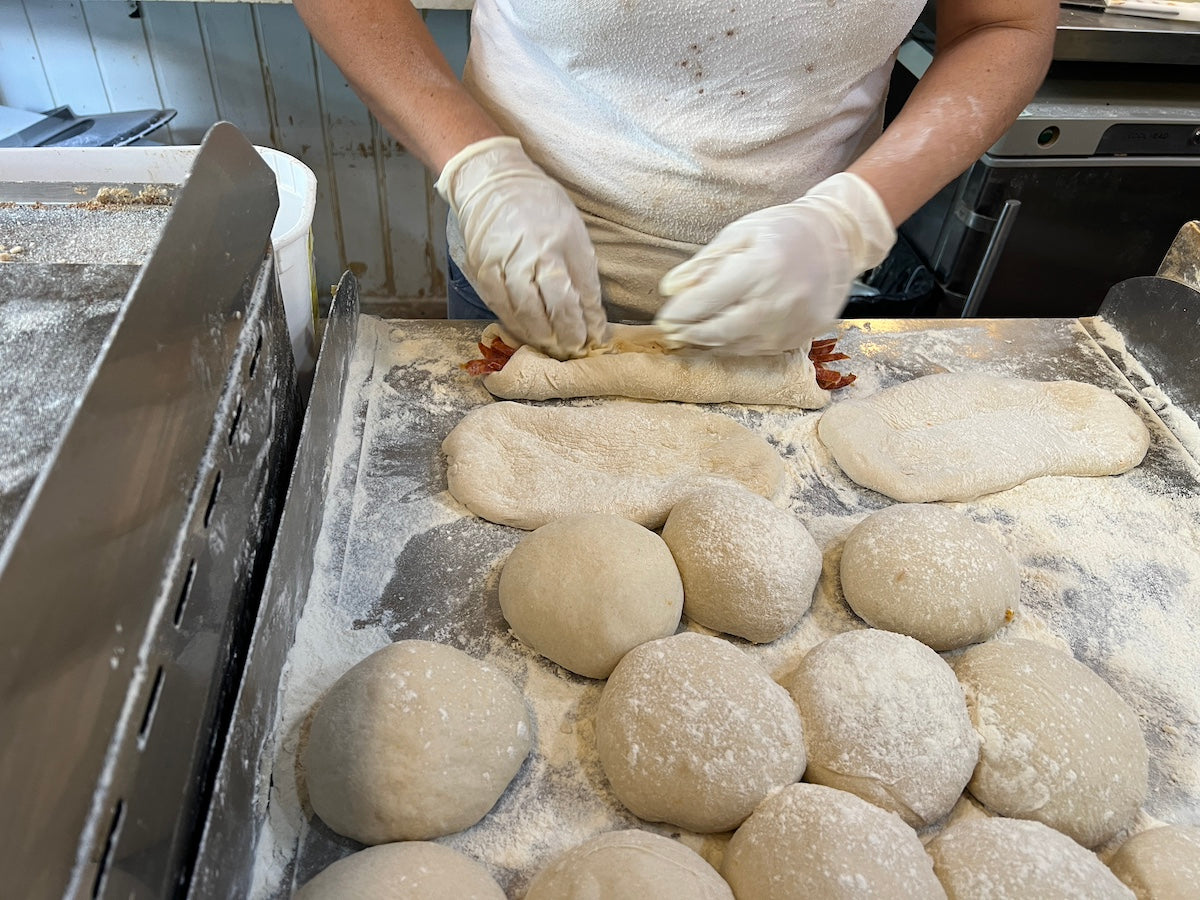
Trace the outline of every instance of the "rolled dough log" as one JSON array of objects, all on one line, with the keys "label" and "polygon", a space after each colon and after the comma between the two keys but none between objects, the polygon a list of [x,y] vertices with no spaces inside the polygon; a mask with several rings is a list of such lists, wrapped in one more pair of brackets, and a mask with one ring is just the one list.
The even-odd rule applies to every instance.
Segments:
[{"label": "rolled dough log", "polygon": [[1167,825],[1153,828],[1138,834],[1124,843],[1108,862],[1111,870],[1136,896],[1138,900],[1194,900],[1200,892],[1200,827]]},{"label": "rolled dough log", "polygon": [[623,804],[642,819],[666,822],[701,833],[729,830],[740,824],[769,793],[798,779],[806,767],[801,717],[790,697],[754,659],[722,639],[686,632],[640,645],[624,656],[606,683],[597,711],[595,728],[599,760],[616,795]]},{"label": "rolled dough log", "polygon": [[968,820],[949,826],[927,846],[937,875],[950,898],[960,900],[1131,900],[1131,895],[1095,855],[1066,836],[1038,822],[996,817]]},{"label": "rolled dough log", "polygon": [[572,672],[591,678],[606,678],[625,653],[641,643],[673,634],[679,624],[684,599],[681,578],[669,548],[657,534],[621,517],[586,514],[552,522],[526,535],[511,552],[500,577],[498,592],[501,609],[514,634],[526,645]]},{"label": "rolled dough log", "polygon": [[303,758],[312,810],[333,830],[366,844],[428,839],[460,831],[478,822],[492,808],[522,764],[531,746],[531,729],[523,696],[503,674],[456,648],[428,641],[408,640],[388,645],[351,668],[326,693],[313,718]]},{"label": "rolled dough log", "polygon": [[524,900],[707,900],[734,900],[731,889],[712,867],[699,855],[675,840],[649,832],[632,829],[603,834],[565,852],[540,871],[529,886]]},{"label": "rolled dough log", "polygon": [[[619,396],[639,399],[705,403],[769,404],[814,409],[829,403],[829,392],[818,387],[807,347],[782,354],[758,357],[724,356],[698,349],[669,349],[662,341],[662,331],[651,325],[612,325],[608,344],[584,358],[562,361],[547,356],[529,345],[520,346],[501,371],[485,376],[484,385],[491,394],[507,399],[538,400],[600,396]],[[518,346],[494,324],[485,329],[481,341],[486,345],[499,336],[510,346]]]},{"label": "rolled dough log", "polygon": [[897,816],[851,794],[819,785],[793,784],[768,797],[735,833],[725,853],[721,871],[737,897],[752,900],[857,900],[861,898],[943,900],[946,896],[916,833]]},{"label": "rolled dough log", "polygon": [[856,483],[903,502],[966,500],[1014,486],[1042,475],[1098,476],[1119,474],[1139,465],[1149,447],[1149,431],[1122,399],[1101,388],[1073,381],[1041,382],[982,375],[937,373],[910,381],[862,399],[840,401],[823,414],[817,430],[838,464]]},{"label": "rolled dough log", "polygon": [[806,780],[847,791],[898,815],[914,829],[930,825],[946,816],[958,801],[976,766],[980,741],[972,727],[963,692],[949,665],[931,649],[907,636],[874,629],[863,629],[832,636],[808,652],[795,672],[782,681],[801,711],[808,761]]},{"label": "rolled dough log", "polygon": [[308,882],[295,896],[295,900],[398,900],[405,898],[420,898],[424,900],[505,900],[505,893],[481,864],[450,848],[427,842],[401,842],[370,847],[333,863]]},{"label": "rolled dough log", "polygon": [[724,415],[680,406],[629,401],[616,401],[589,407],[535,407],[503,401],[470,411],[444,441],[449,492],[472,512],[489,521],[530,530],[579,512],[618,515],[652,529],[661,526],[675,503],[690,492],[734,481],[763,496],[774,497],[783,486],[785,467],[777,452],[763,439]]},{"label": "rolled dough log", "polygon": [[970,792],[987,807],[1004,816],[1036,820],[1063,832],[1084,846],[1093,847],[1111,838],[1130,822],[1146,796],[1148,785],[1148,750],[1136,713],[1107,683],[1086,666],[1060,650],[1031,640],[992,641],[967,648],[952,664],[964,689],[971,718],[982,739],[979,763],[969,785]]},{"label": "rolled dough log", "polygon": [[985,640],[998,630],[1019,606],[1020,573],[1015,560],[991,532],[960,513],[937,505],[899,504],[875,512],[854,527],[846,541],[840,564],[841,585],[847,602],[853,611],[873,627],[906,634],[941,652]]}]

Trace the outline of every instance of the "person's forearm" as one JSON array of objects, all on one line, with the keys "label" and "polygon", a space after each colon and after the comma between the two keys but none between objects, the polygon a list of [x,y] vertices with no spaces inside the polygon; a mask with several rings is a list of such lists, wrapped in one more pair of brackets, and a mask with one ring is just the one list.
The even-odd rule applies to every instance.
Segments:
[{"label": "person's forearm", "polygon": [[447,161],[468,144],[503,133],[493,120],[467,93],[437,48],[419,13],[408,0],[294,0],[294,5],[317,42],[332,59],[384,128],[433,171],[439,173]]},{"label": "person's forearm", "polygon": [[895,224],[899,224],[970,165],[1003,134],[1040,85],[1050,61],[1058,4],[1044,2],[992,2],[991,7],[1012,7],[1013,17],[973,23],[954,18],[963,11],[958,3],[945,2],[953,36],[942,44],[943,23],[939,19],[939,48],[934,60],[895,120],[882,135],[848,170],[866,180],[878,192]]}]

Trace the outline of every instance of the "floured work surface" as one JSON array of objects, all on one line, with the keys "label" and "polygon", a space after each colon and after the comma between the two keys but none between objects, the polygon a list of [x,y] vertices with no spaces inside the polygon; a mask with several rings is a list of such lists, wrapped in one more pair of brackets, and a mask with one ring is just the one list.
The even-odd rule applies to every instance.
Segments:
[{"label": "floured work surface", "polygon": [[[457,366],[473,357],[480,327],[440,322],[384,322],[364,316],[343,407],[314,579],[286,668],[269,774],[268,822],[259,842],[252,897],[281,897],[357,846],[316,820],[298,792],[296,752],[311,704],[350,666],[391,640],[418,638],[448,643],[494,664],[524,690],[535,725],[535,747],[509,789],[481,824],[440,840],[483,862],[512,896],[521,896],[530,877],[554,855],[602,831],[639,826],[678,836],[676,828],[645,825],[624,810],[609,789],[596,757],[592,722],[603,682],[576,677],[532,653],[510,636],[497,602],[497,580],[505,557],[523,533],[473,517],[447,494],[440,443],[468,409],[492,401],[485,389]],[[1114,478],[1047,477],[967,503],[950,504],[996,533],[1021,564],[1023,607],[1006,632],[1063,646],[1103,676],[1137,711],[1152,754],[1148,816],[1179,824],[1200,824],[1200,571],[1200,466],[1135,393],[1084,328],[1073,319],[847,322],[839,337],[858,381],[833,398],[862,396],[921,375],[950,371],[1091,382],[1136,402],[1153,435],[1143,465]],[[811,611],[794,631],[769,645],[730,640],[778,675],[792,669],[809,648],[834,633],[862,626],[842,600],[837,574],[842,544],[854,524],[891,501],[852,483],[815,436],[819,412],[722,405],[713,407],[767,438],[786,459],[790,509],[809,529],[824,554],[824,570]],[[722,837],[682,835],[682,840],[712,859],[720,852]]]},{"label": "floured work surface", "polygon": [[0,380],[3,384],[0,424],[0,545],[4,542],[39,473],[46,464],[95,364],[138,266],[40,266],[0,267]]}]

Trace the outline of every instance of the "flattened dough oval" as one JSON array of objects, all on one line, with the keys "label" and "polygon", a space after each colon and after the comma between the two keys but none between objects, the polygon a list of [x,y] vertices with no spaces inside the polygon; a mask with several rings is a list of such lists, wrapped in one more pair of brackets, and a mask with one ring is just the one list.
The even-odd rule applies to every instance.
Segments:
[{"label": "flattened dough oval", "polygon": [[837,402],[822,415],[817,431],[838,464],[856,483],[903,502],[962,501],[1016,486],[1032,478],[1047,475],[1099,476],[1120,474],[1139,464],[1149,448],[1149,432],[1141,420],[1122,400],[1107,390],[1074,381],[1041,382],[984,375],[945,373],[918,378],[862,399]]},{"label": "flattened dough oval", "polygon": [[447,477],[450,494],[476,515],[493,522],[529,530],[579,512],[619,515],[652,529],[662,525],[673,505],[684,496],[713,484],[736,482],[763,496],[773,498],[783,486],[785,469],[782,459],[766,441],[724,415],[666,404],[617,401],[590,407],[535,407],[509,401],[492,404],[470,411],[441,444],[448,461]]}]

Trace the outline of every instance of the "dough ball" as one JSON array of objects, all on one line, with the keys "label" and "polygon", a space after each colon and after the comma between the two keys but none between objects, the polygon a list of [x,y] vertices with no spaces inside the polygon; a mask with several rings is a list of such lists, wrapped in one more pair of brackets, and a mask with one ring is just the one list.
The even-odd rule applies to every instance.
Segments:
[{"label": "dough ball", "polygon": [[941,652],[988,639],[1019,606],[1020,576],[1016,562],[996,537],[966,516],[942,507],[918,504],[900,504],[880,510],[856,525],[845,542],[840,568],[842,587],[848,604],[864,621],[877,628],[909,635]]},{"label": "dough ball", "polygon": [[625,830],[603,834],[565,852],[538,873],[529,886],[524,900],[688,900],[734,900],[728,885],[708,863],[695,852],[674,840],[641,830]]},{"label": "dough ball", "polygon": [[949,897],[958,900],[1124,900],[1130,894],[1095,855],[1066,836],[1036,821],[995,817],[963,821],[947,828],[927,846],[936,873]]},{"label": "dough ball", "polygon": [[982,739],[980,761],[968,788],[977,799],[1000,815],[1041,821],[1091,848],[1109,839],[1129,823],[1146,796],[1148,780],[1148,752],[1136,715],[1126,702],[1095,673],[1060,650],[1029,640],[992,641],[967,649],[953,664],[964,689],[971,718]]},{"label": "dough ball", "polygon": [[1125,842],[1109,861],[1110,870],[1130,889],[1139,900],[1194,900],[1200,893],[1200,827],[1167,825],[1144,831]]},{"label": "dough ball", "polygon": [[388,645],[354,666],[331,687],[314,715],[304,756],[308,791],[313,809],[331,829],[366,844],[425,839],[458,832],[476,823],[491,809],[518,770],[530,749],[531,731],[523,697],[508,679],[491,667],[454,648],[428,641],[408,640]]},{"label": "dough ball", "polygon": [[298,900],[407,900],[505,900],[504,892],[483,866],[453,849],[428,842],[406,842],[386,844],[365,849],[333,863],[308,882],[294,897]]},{"label": "dough ball", "polygon": [[821,571],[821,554],[807,530],[794,516],[769,501],[736,485],[691,493],[671,510],[662,534],[684,579],[684,611],[691,620],[707,627],[759,643],[772,641],[793,629],[811,606],[813,592]]},{"label": "dough ball", "polygon": [[680,620],[684,589],[670,550],[659,536],[632,521],[611,515],[581,514],[547,524],[524,537],[508,557],[499,582],[499,599],[503,614],[517,637],[537,652],[577,674],[595,678],[606,678],[624,654],[640,643],[673,634]]},{"label": "dough ball", "polygon": [[759,806],[734,835],[725,853],[721,872],[740,900],[841,900],[845,898],[946,898],[917,834],[896,816],[851,794],[819,785],[795,783],[772,795]]},{"label": "dough ball", "polygon": [[904,635],[875,630],[862,630],[837,634],[814,647],[784,683],[801,711],[808,761],[806,780],[849,792],[901,816],[907,824],[917,829],[938,821],[950,812],[970,779],[978,759],[979,739],[972,727],[962,689],[949,665],[928,647]]},{"label": "dough ball", "polygon": [[618,799],[641,819],[667,822],[697,832],[719,832],[738,826],[771,791],[796,781],[804,771],[805,757],[801,719],[791,698],[756,661],[722,639],[687,632],[643,644],[628,653],[614,670],[603,691],[596,716],[596,734],[600,761]]}]

